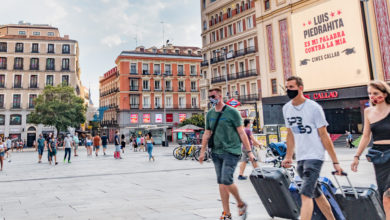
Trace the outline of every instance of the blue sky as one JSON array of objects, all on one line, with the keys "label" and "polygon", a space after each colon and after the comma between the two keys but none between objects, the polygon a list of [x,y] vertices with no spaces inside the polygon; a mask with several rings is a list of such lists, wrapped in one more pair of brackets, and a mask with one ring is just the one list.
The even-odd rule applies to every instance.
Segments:
[{"label": "blue sky", "polygon": [[199,0],[14,0],[1,2],[1,24],[14,24],[21,20],[35,24],[49,24],[59,28],[61,36],[68,35],[79,42],[81,71],[83,84],[88,87],[90,86],[94,103],[98,105],[98,81],[99,77],[115,65],[114,61],[122,50],[133,50],[136,45],[136,35],[138,40],[138,45],[149,47],[154,45],[161,46],[163,42],[162,25],[160,21],[164,21],[165,40],[169,39],[174,45],[196,46],[201,47],[201,30],[200,9]]}]

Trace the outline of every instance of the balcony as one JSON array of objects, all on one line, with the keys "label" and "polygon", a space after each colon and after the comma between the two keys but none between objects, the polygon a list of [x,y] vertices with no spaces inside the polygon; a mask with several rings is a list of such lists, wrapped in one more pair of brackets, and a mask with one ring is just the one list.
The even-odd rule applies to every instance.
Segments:
[{"label": "balcony", "polygon": [[2,69],[6,70],[7,69],[7,65],[6,64],[2,64],[4,65],[0,66],[0,69]]},{"label": "balcony", "polygon": [[154,91],[157,92],[161,92],[163,90],[160,88],[154,88]]},{"label": "balcony", "polygon": [[[236,73],[228,74],[227,79],[228,81],[233,80],[250,77],[258,75],[256,69],[251,70],[245,71],[244,71]],[[225,75],[221,76],[214,77],[211,79],[211,83],[215,83],[224,82],[226,78],[226,76]]]},{"label": "balcony", "polygon": [[150,75],[149,71],[147,70],[143,70],[142,75]]},{"label": "balcony", "polygon": [[185,92],[187,91],[183,88],[179,88],[178,91],[179,92]]},{"label": "balcony", "polygon": [[21,107],[20,103],[13,103],[12,105],[12,109],[21,109]]},{"label": "balcony", "polygon": [[[227,59],[231,59],[237,57],[243,56],[249,54],[258,52],[254,46],[251,46],[249,47],[235,51],[232,51],[234,52],[230,54],[229,52],[227,55]],[[224,55],[220,55],[222,56],[215,57],[210,59],[210,63],[212,64],[217,63],[223,61],[224,61],[225,58]]]},{"label": "balcony", "polygon": [[156,71],[155,70],[154,75],[161,75],[161,72],[160,71]]},{"label": "balcony", "polygon": [[192,72],[191,71],[190,76],[196,76],[199,75],[195,72]]},{"label": "balcony", "polygon": [[249,77],[256,76],[258,75],[256,69],[251,69],[253,70],[249,70],[240,72],[237,73],[237,78],[245,78]]},{"label": "balcony", "polygon": [[39,51],[37,50],[32,50],[31,53],[39,53]]},{"label": "balcony", "polygon": [[164,76],[172,76],[172,72],[169,70],[170,71],[165,71]]},{"label": "balcony", "polygon": [[142,91],[151,91],[151,89],[149,88],[143,88]]},{"label": "balcony", "polygon": [[246,48],[246,54],[255,53],[256,53],[256,48],[253,46]]},{"label": "balcony", "polygon": [[259,94],[248,94],[250,95],[245,95],[233,96],[233,98],[237,99],[239,101],[244,104],[250,102],[259,101],[260,97]]},{"label": "balcony", "polygon": [[30,87],[28,88],[33,89],[37,89],[38,87],[38,85],[36,84],[30,84]]},{"label": "balcony", "polygon": [[29,109],[34,109],[35,107],[35,105],[31,104],[29,104]]},{"label": "balcony", "polygon": [[55,67],[53,66],[46,66],[46,70],[49,71],[54,71],[55,69]]},{"label": "balcony", "polygon": [[14,70],[23,70],[23,65],[14,65]]},{"label": "balcony", "polygon": [[191,89],[191,92],[199,92],[199,90],[197,89]]},{"label": "balcony", "polygon": [[70,71],[69,67],[62,67],[62,69],[60,70],[65,71]]},{"label": "balcony", "polygon": [[181,76],[185,76],[185,73],[183,72],[178,72],[178,74],[176,75]]},{"label": "balcony", "polygon": [[205,60],[201,62],[201,67],[208,66],[209,64],[210,63],[206,60]]},{"label": "balcony", "polygon": [[171,88],[166,88],[165,91],[168,92],[173,92],[173,89]]},{"label": "balcony", "polygon": [[137,71],[135,70],[131,70],[130,73],[130,75],[138,75]]},{"label": "balcony", "polygon": [[215,83],[224,82],[226,81],[226,77],[224,76],[219,76],[211,78],[211,83]]},{"label": "balcony", "polygon": [[246,54],[246,50],[244,49],[239,50],[235,51],[234,57],[237,57],[242,56]]},{"label": "balcony", "polygon": [[139,109],[139,106],[141,105],[137,104],[134,104],[130,103],[130,108],[133,109]]},{"label": "balcony", "polygon": [[23,87],[19,84],[17,84],[12,87],[16,89],[21,89]]},{"label": "balcony", "polygon": [[30,70],[39,70],[39,66],[31,66],[30,64]]},{"label": "balcony", "polygon": [[130,86],[130,91],[139,91],[139,86]]}]

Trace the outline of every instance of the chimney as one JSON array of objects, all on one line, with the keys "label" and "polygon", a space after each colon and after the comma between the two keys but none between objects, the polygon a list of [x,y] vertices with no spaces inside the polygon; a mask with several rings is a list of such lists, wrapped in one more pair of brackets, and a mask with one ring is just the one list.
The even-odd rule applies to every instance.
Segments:
[{"label": "chimney", "polygon": [[69,35],[64,35],[64,38],[67,40],[69,40]]}]

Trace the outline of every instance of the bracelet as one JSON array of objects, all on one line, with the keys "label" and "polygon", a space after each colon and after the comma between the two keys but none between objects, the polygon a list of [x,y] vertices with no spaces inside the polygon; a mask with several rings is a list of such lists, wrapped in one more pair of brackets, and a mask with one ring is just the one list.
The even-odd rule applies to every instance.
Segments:
[{"label": "bracelet", "polygon": [[359,161],[360,160],[360,156],[355,155],[354,158],[356,157]]},{"label": "bracelet", "polygon": [[335,165],[339,164],[339,162],[333,162],[334,166]]},{"label": "bracelet", "polygon": [[253,151],[247,151],[247,153],[251,153]]}]

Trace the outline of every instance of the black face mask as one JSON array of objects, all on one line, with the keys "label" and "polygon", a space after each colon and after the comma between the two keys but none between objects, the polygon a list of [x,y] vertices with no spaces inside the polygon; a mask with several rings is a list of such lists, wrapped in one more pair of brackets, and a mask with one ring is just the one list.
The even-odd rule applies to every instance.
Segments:
[{"label": "black face mask", "polygon": [[287,95],[290,99],[294,99],[298,94],[299,93],[298,90],[291,90],[287,89]]}]

